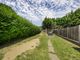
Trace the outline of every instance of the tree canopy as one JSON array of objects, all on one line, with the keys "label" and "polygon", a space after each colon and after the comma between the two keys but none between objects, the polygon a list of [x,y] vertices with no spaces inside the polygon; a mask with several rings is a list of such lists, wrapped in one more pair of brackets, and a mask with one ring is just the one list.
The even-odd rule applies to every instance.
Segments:
[{"label": "tree canopy", "polygon": [[43,29],[51,29],[53,25],[53,20],[49,18],[45,18],[42,24]]},{"label": "tree canopy", "polygon": [[55,18],[57,19],[53,18],[45,18],[43,22],[43,28],[51,28],[53,24],[53,27],[58,28],[63,28],[70,27],[78,25],[80,25],[80,8],[75,11],[74,12],[72,11],[64,16],[60,18]]}]

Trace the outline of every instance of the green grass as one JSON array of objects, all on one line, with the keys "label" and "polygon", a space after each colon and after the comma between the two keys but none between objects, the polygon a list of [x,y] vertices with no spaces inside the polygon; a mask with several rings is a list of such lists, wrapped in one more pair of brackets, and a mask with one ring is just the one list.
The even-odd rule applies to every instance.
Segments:
[{"label": "green grass", "polygon": [[15,60],[49,60],[48,51],[48,38],[46,34],[42,34],[40,37],[40,45],[36,47],[36,48],[25,52],[18,56],[17,57]]},{"label": "green grass", "polygon": [[53,40],[51,40],[57,54],[60,59],[61,60],[80,60],[80,51],[79,51],[73,48],[79,48],[80,50],[80,47],[79,47],[76,45],[62,38],[55,35],[51,38]]}]

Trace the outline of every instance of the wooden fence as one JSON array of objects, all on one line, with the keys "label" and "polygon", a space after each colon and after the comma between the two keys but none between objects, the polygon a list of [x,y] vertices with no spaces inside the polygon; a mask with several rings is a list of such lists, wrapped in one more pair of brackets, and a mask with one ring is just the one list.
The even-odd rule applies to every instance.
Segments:
[{"label": "wooden fence", "polygon": [[54,30],[56,34],[58,34],[59,35],[67,38],[77,42],[80,43],[80,25],[77,26],[64,28],[62,29],[58,29]]}]

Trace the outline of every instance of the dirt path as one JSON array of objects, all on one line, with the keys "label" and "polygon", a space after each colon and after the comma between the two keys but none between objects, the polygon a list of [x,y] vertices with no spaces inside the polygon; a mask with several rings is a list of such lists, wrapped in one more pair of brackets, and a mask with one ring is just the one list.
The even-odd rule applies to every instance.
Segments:
[{"label": "dirt path", "polygon": [[50,60],[59,60],[59,59],[56,54],[53,47],[51,42],[49,38],[48,43],[48,49]]},{"label": "dirt path", "polygon": [[19,55],[24,52],[28,50],[33,49],[37,46],[39,45],[39,39],[37,39],[39,38],[28,41],[16,46],[13,46],[10,50],[9,48],[9,52],[8,50],[6,54],[5,54],[3,59],[1,60],[13,60]]}]

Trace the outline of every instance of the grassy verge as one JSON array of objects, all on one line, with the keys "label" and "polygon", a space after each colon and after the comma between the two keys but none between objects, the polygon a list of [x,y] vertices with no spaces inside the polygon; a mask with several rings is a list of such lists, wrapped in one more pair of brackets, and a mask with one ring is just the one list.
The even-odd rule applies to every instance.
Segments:
[{"label": "grassy verge", "polygon": [[27,51],[18,56],[17,57],[15,60],[49,60],[48,51],[48,39],[46,35],[47,34],[42,34],[40,37],[40,45],[35,48],[35,49]]},{"label": "grassy verge", "polygon": [[55,35],[51,38],[53,39],[51,40],[57,54],[60,59],[61,60],[80,60],[80,47],[79,47],[72,43],[62,38]]}]

